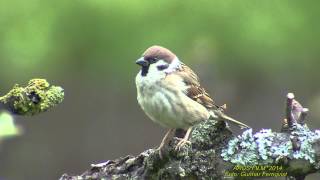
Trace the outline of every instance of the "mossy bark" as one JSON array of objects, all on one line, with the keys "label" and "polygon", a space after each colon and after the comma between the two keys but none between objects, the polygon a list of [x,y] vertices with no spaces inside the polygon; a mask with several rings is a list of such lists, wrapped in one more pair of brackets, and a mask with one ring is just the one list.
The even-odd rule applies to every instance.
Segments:
[{"label": "mossy bark", "polygon": [[12,90],[5,95],[0,98],[0,110],[5,109],[15,114],[22,115],[34,115],[46,111],[51,108],[62,102],[64,98],[64,91],[61,87],[57,86],[52,86],[44,79],[33,79],[28,82],[27,86],[23,87],[17,84],[12,88]]}]

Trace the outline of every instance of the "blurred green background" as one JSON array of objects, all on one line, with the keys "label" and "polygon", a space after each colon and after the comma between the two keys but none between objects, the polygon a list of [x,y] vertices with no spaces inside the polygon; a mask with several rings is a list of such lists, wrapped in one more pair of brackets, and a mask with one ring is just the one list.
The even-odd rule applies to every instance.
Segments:
[{"label": "blurred green background", "polygon": [[137,154],[145,149],[157,146],[166,130],[151,122],[144,114],[136,102],[136,93],[134,79],[139,67],[134,64],[146,48],[155,44],[164,46],[176,53],[181,60],[193,68],[199,75],[203,85],[221,106],[225,102],[228,106],[227,113],[257,129],[265,128],[280,129],[281,120],[284,116],[285,94],[293,91],[299,101],[311,110],[308,116],[309,127],[314,128],[320,127],[320,86],[319,82],[320,48],[320,1],[312,1],[270,0],[266,1],[250,0],[237,1],[233,0],[192,1],[170,0],[157,1],[107,0],[86,0],[63,1],[35,0],[0,0],[0,94],[4,95],[16,83],[22,84],[33,78],[45,78],[50,82],[65,88],[65,99],[62,104],[48,112],[32,117],[23,117],[15,116],[16,122],[24,128],[24,135],[2,141],[0,148],[0,178],[7,180],[58,179],[63,173],[79,174],[88,168],[91,163],[97,163],[129,154]]}]

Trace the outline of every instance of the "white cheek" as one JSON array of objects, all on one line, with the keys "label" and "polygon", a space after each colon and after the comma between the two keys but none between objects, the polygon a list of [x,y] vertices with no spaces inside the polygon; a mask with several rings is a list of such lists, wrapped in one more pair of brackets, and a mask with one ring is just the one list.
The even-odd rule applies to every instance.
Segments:
[{"label": "white cheek", "polygon": [[[157,61],[156,63],[150,64],[147,75],[145,76],[141,76],[141,70],[138,74],[136,78],[136,83],[139,85],[151,86],[157,83],[162,79],[166,77],[166,75],[174,71],[180,66],[180,62],[178,58],[175,58],[172,62],[167,69],[161,70],[158,69],[159,66],[163,66],[168,65],[168,63],[162,60]],[[181,82],[182,83],[181,86],[185,86],[185,84]]]},{"label": "white cheek", "polygon": [[162,71],[158,70],[158,66],[164,65],[168,64],[162,60],[157,61],[159,62],[154,63],[149,66],[148,74],[146,75],[146,79],[150,79],[150,81],[157,81],[162,79],[165,78],[166,74],[164,71]]},{"label": "white cheek", "polygon": [[175,70],[181,66],[181,64],[180,60],[176,57],[171,63],[168,68],[164,70],[166,73],[170,73],[175,71]]},{"label": "white cheek", "polygon": [[162,65],[167,65],[168,63],[162,60],[160,60],[155,63],[151,65],[159,66]]}]

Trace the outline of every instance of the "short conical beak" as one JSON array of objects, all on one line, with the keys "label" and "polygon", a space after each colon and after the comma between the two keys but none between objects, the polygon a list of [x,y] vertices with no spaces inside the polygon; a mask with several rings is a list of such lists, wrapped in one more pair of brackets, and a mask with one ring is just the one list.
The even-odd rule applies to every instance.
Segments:
[{"label": "short conical beak", "polygon": [[149,65],[149,62],[144,59],[144,57],[139,58],[136,62],[136,64],[141,65],[139,66],[145,67]]}]

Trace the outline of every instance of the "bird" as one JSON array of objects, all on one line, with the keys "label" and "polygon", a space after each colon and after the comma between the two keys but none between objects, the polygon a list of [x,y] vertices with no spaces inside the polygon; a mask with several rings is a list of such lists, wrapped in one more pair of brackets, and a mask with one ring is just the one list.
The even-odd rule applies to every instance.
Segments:
[{"label": "bird", "polygon": [[169,129],[162,140],[158,149],[160,157],[162,158],[166,146],[174,136],[177,129],[182,129],[187,130],[183,138],[182,137],[174,149],[178,150],[186,144],[190,144],[189,137],[192,131],[192,126],[200,122],[211,119],[226,121],[230,122],[239,126],[242,128],[250,128],[249,126],[226,115],[220,106],[216,105],[213,100],[204,88],[200,85],[200,81],[196,73],[179,59],[176,55],[167,48],[157,45],[153,45],[145,50],[141,57],[136,62],[141,68],[136,76],[135,80],[137,91],[137,100],[142,109],[150,119],[164,127]]}]

